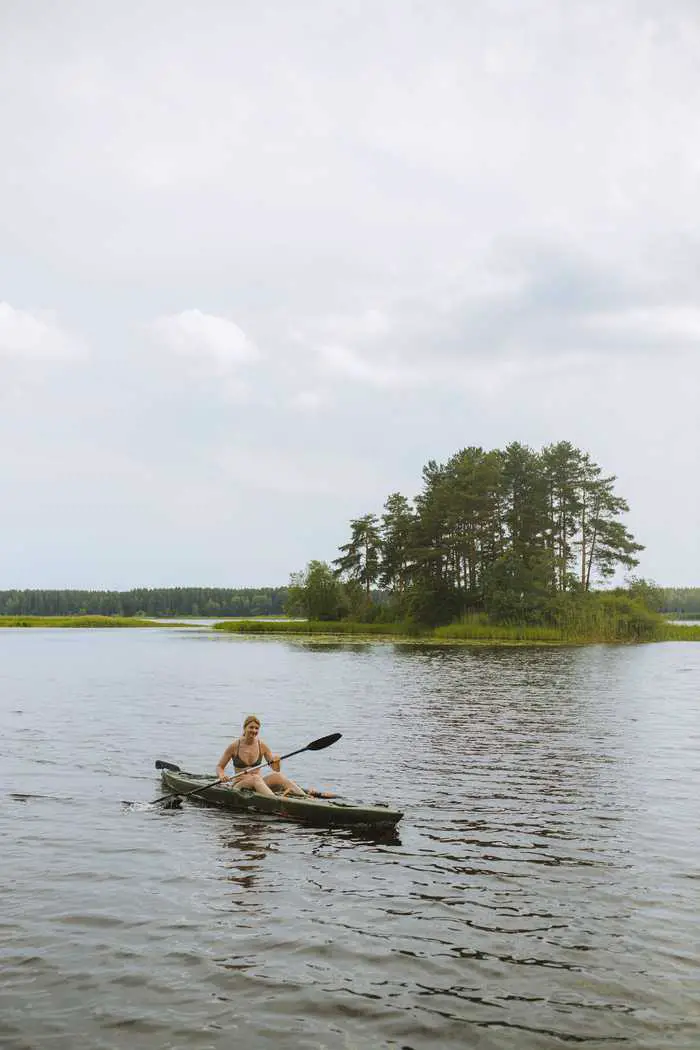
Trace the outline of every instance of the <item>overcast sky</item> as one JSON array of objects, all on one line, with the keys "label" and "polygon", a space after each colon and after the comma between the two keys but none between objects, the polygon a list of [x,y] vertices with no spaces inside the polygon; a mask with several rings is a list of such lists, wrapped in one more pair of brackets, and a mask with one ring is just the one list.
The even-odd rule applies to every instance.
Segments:
[{"label": "overcast sky", "polygon": [[279,586],[312,558],[331,559],[348,536],[349,519],[381,508],[389,492],[418,493],[423,465],[472,444],[495,449],[516,440],[536,448],[564,439],[589,452],[631,504],[626,523],[645,548],[638,573],[665,585],[700,585],[700,6],[696,0],[522,0],[120,0],[4,0],[0,16],[0,587]]}]

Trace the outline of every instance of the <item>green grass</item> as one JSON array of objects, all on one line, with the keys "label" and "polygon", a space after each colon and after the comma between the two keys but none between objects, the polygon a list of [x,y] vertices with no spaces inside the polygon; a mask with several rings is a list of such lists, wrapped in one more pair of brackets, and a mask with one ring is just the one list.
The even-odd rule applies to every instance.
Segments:
[{"label": "green grass", "polygon": [[[437,643],[578,644],[641,640],[623,632],[618,634],[611,623],[595,622],[558,627],[511,624],[499,625],[489,624],[483,616],[474,616],[457,623],[432,629],[400,623],[363,623],[348,621],[324,621],[245,619],[229,620],[216,623],[213,629],[228,633],[263,635],[285,635],[325,637],[352,637],[358,639],[417,640]],[[0,627],[65,627],[88,628],[150,627],[164,626],[157,622],[133,617],[82,615],[78,616],[0,616]],[[642,640],[659,641],[700,641],[700,625],[685,625],[663,622],[654,636]],[[189,626],[185,624],[170,623],[165,626]]]},{"label": "green grass", "polygon": [[395,637],[408,634],[405,626],[400,624],[360,623],[348,621],[321,621],[305,620],[271,621],[242,619],[231,621],[220,622],[214,625],[215,630],[231,633],[321,635],[350,635]]},{"label": "green grass", "polygon": [[416,640],[441,643],[454,642],[561,643],[596,640],[589,638],[577,638],[555,628],[514,625],[491,625],[478,622],[466,622],[435,628],[417,628],[413,625],[384,623],[361,623],[349,621],[314,621],[279,623],[263,623],[251,621],[217,623],[213,629],[229,633],[250,634],[275,634],[304,636],[353,637],[360,639]]},{"label": "green grass", "polygon": [[561,631],[554,628],[511,625],[490,625],[475,623],[460,623],[437,628],[416,628],[405,624],[365,623],[346,621],[314,621],[279,623],[263,623],[251,621],[236,621],[216,624],[214,629],[228,633],[247,634],[266,634],[306,636],[351,637],[360,639],[415,640],[434,642],[512,642],[562,643],[572,640]]},{"label": "green grass", "polygon": [[700,641],[700,625],[696,624],[677,624],[665,623],[663,629],[662,641]]},{"label": "green grass", "polygon": [[700,641],[700,626],[682,626],[663,623],[653,625],[654,633],[639,636],[635,628],[626,623],[596,617],[590,621],[559,626],[508,624],[501,625],[491,624],[482,616],[474,616],[461,622],[432,629],[426,628],[421,629],[401,623],[361,623],[349,621],[304,621],[268,622],[241,620],[216,623],[214,629],[228,633],[261,635],[265,634],[307,636],[352,637],[360,639],[417,640],[440,643],[457,642],[470,643],[543,644],[583,644],[678,640]]},{"label": "green grass", "polygon": [[463,622],[435,628],[432,635],[439,640],[490,641],[506,642],[556,643],[579,642],[596,640],[554,627],[543,625],[506,624],[500,625],[477,622]]},{"label": "green grass", "polygon": [[76,616],[0,616],[0,627],[67,627],[90,628],[145,627],[155,627],[159,624],[143,619],[126,617],[91,615],[78,615]]}]

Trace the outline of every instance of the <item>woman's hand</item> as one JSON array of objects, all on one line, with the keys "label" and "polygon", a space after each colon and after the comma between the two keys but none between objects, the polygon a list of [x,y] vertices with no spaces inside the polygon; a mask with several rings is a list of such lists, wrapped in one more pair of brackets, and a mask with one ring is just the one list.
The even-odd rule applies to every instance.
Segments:
[{"label": "woman's hand", "polygon": [[280,756],[277,754],[273,754],[270,758],[269,763],[274,772],[279,773],[280,771]]}]

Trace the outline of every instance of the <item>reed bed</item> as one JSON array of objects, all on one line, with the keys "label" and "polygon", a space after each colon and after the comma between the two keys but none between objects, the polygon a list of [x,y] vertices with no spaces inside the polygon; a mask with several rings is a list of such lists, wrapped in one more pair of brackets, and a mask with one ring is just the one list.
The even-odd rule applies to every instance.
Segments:
[{"label": "reed bed", "polygon": [[128,617],[89,615],[77,615],[75,616],[0,616],[0,627],[25,627],[108,628],[131,627],[151,627],[159,625],[148,620]]},{"label": "reed bed", "polygon": [[663,627],[662,641],[700,641],[700,624],[684,624],[666,623]]},{"label": "reed bed", "polygon": [[[564,644],[579,644],[659,641],[700,641],[700,625],[671,623],[653,615],[647,619],[614,617],[599,613],[592,616],[574,619],[557,625],[492,624],[482,615],[467,616],[459,622],[434,628],[419,627],[412,623],[294,620],[238,619],[217,622],[213,629],[227,633],[262,635],[284,635],[371,638],[393,640],[419,640],[429,642]],[[167,626],[190,626],[172,622],[165,624],[141,618],[92,615],[70,616],[0,616],[0,627],[132,628]]]},{"label": "reed bed", "polygon": [[337,636],[401,640],[406,639],[439,642],[474,642],[552,644],[578,644],[681,640],[700,640],[700,627],[679,627],[652,616],[647,620],[629,619],[600,616],[558,625],[491,624],[484,617],[474,616],[453,624],[432,628],[419,628],[412,624],[400,623],[363,623],[352,621],[293,621],[265,622],[250,620],[242,620],[217,623],[214,629],[228,633],[245,634],[267,634],[309,636]]}]

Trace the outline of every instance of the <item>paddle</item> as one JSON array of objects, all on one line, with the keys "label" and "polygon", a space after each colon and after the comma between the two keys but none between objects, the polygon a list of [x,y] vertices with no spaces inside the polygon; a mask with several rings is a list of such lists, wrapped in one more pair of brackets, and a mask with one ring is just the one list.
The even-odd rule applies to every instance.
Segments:
[{"label": "paddle", "polygon": [[[321,791],[311,788],[303,788],[308,796],[313,798],[334,799],[342,797],[334,793]],[[165,769],[174,772],[182,772],[181,767],[163,760],[156,760],[155,765],[156,769]],[[178,806],[181,802],[181,796],[174,795],[170,798],[176,799]],[[245,771],[237,775],[241,776],[245,775]],[[197,791],[204,790],[200,786]]]},{"label": "paddle", "polygon": [[[313,741],[306,746],[279,757],[281,761],[307,751],[318,751],[329,747],[341,738],[342,733],[334,733]],[[209,784],[202,785],[190,791],[177,795],[182,799],[198,793],[221,783],[218,777]],[[180,772],[179,767],[161,760],[156,760],[156,768],[169,770],[173,772]],[[173,792],[153,800],[150,804],[154,805],[173,798]],[[272,763],[266,762],[262,766],[250,767],[256,769],[260,769]],[[249,769],[235,776],[234,780],[250,771]]]}]

